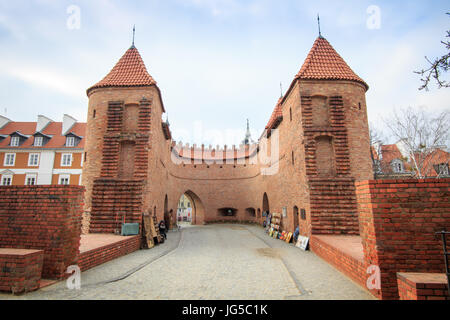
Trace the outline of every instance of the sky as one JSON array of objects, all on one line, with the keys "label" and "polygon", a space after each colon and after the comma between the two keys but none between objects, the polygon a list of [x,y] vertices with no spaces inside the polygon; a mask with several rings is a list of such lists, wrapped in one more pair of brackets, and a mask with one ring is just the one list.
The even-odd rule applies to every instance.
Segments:
[{"label": "sky", "polygon": [[0,0],[0,113],[15,121],[35,121],[40,113],[56,121],[62,121],[63,114],[68,114],[80,121],[86,121],[88,102],[85,90],[103,78],[131,45],[133,25],[137,25],[135,43],[149,71],[161,90],[174,140],[200,144],[239,144],[244,137],[246,119],[249,119],[253,139],[258,139],[268,121],[282,90],[286,91],[301,66],[318,35],[317,14],[320,13],[322,34],[355,72],[370,85],[367,95],[369,122],[382,131],[386,130],[382,119],[388,118],[394,108],[420,107],[433,114],[449,109],[450,89],[438,89],[433,83],[428,91],[419,91],[420,76],[412,72],[427,67],[425,56],[433,58],[446,53],[442,43],[450,24],[448,1],[386,1],[220,0],[57,0]]}]

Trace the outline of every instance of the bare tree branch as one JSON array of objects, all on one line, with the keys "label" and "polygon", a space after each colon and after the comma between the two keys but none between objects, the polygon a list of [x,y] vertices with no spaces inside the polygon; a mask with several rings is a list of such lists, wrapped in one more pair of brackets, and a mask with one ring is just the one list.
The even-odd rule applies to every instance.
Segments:
[{"label": "bare tree branch", "polygon": [[409,156],[408,160],[411,162],[416,173],[416,176],[420,178],[426,177],[430,172],[430,166],[425,165],[432,160],[433,155],[437,149],[447,149],[449,145],[450,133],[450,111],[444,111],[436,116],[432,117],[422,109],[420,110],[415,110],[411,108],[401,109],[398,113],[395,109],[392,116],[389,120],[384,120],[387,126],[390,130],[395,138],[405,146]]},{"label": "bare tree branch", "polygon": [[[445,46],[448,51],[448,53],[439,58],[435,58],[432,62],[428,57],[424,57],[430,65],[427,69],[423,69],[420,71],[415,71],[413,72],[422,76],[421,80],[423,84],[419,89],[420,91],[424,89],[428,91],[428,86],[431,80],[434,79],[438,85],[438,89],[450,87],[450,83],[442,79],[442,73],[447,72],[450,66],[449,64],[450,54],[450,41],[440,41]],[[450,29],[447,32],[446,38],[450,38]],[[450,15],[448,12],[447,15]]]}]

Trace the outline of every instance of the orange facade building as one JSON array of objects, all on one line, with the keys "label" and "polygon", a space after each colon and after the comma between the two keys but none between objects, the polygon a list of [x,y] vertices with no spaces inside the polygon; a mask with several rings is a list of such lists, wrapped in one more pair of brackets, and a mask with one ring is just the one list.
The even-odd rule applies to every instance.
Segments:
[{"label": "orange facade building", "polygon": [[86,124],[77,122],[73,117],[65,114],[62,122],[55,122],[45,116],[39,115],[36,122],[16,122],[0,115],[0,185],[56,185],[60,184],[81,185],[81,178],[84,159],[83,150]]}]

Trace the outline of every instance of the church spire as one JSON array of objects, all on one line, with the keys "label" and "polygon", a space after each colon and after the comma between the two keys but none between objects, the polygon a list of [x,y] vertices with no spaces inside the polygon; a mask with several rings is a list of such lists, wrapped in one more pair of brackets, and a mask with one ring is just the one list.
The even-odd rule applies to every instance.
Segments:
[{"label": "church spire", "polygon": [[249,123],[249,119],[247,119],[247,128],[245,138],[242,142],[242,144],[247,145],[248,145],[254,142],[251,137],[251,135]]}]

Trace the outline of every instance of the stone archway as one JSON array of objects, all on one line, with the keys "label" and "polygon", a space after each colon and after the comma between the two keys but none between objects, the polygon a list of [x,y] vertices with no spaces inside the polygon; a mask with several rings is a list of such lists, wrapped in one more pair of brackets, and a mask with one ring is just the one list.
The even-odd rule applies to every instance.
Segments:
[{"label": "stone archway", "polygon": [[191,223],[192,225],[201,224],[204,222],[205,210],[203,203],[197,194],[190,190],[189,190],[185,192],[179,197],[180,200],[183,195],[189,200],[192,209],[191,211],[192,217]]}]

